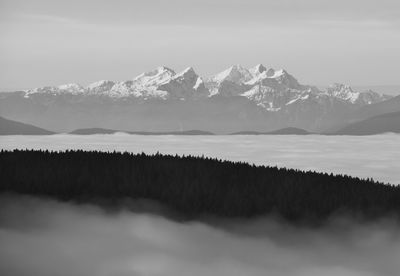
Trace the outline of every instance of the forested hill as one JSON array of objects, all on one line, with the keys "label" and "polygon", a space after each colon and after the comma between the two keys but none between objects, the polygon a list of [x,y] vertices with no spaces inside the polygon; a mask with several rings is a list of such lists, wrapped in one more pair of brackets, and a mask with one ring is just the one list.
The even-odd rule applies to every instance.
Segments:
[{"label": "forested hill", "polygon": [[400,187],[387,185],[368,180],[343,176],[251,165],[207,158],[187,156],[183,157],[155,154],[150,156],[143,154],[73,151],[59,152],[37,151],[1,151],[0,153],[0,191],[36,195],[42,195],[64,200],[80,201],[92,198],[98,198],[116,202],[120,199],[149,199],[167,206],[185,216],[192,218],[202,215],[211,215],[227,217],[252,217],[272,213],[277,214],[291,221],[310,220],[323,220],[333,214],[340,213],[363,215],[369,217],[392,214],[400,215]]}]

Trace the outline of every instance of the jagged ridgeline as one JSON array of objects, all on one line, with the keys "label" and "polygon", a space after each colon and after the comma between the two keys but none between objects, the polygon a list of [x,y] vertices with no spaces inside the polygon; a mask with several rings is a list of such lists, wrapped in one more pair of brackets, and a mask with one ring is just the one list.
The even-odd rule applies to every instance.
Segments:
[{"label": "jagged ridgeline", "polygon": [[63,200],[80,201],[94,199],[102,199],[114,202],[125,199],[146,199],[158,202],[190,218],[205,215],[228,217],[251,217],[273,213],[292,221],[309,220],[323,220],[334,214],[340,213],[361,215],[367,218],[390,215],[400,215],[400,187],[391,185],[386,185],[372,181],[345,176],[319,173],[272,167],[267,167],[200,157],[187,156],[183,157],[157,154],[151,155],[113,152],[114,153],[77,151],[55,152],[26,150],[2,151],[0,153],[0,189],[2,193],[14,192],[23,194],[47,196]]},{"label": "jagged ridgeline", "polygon": [[[204,78],[197,74],[193,68],[189,67],[178,73],[170,68],[162,66],[124,81],[103,80],[84,86],[74,83],[55,86],[47,86],[9,93],[0,93],[0,116],[55,132],[69,132],[79,129],[93,128],[123,130],[133,132],[169,132],[199,130],[221,134],[241,132],[269,132],[288,127],[292,127],[318,133],[332,133],[348,124],[386,113],[400,111],[400,96],[395,97],[371,91],[357,91],[346,85],[336,83],[324,89],[302,83],[284,69],[276,70],[260,64],[252,68],[246,68],[237,64],[208,78]],[[384,131],[393,131],[393,127],[386,127]]]}]

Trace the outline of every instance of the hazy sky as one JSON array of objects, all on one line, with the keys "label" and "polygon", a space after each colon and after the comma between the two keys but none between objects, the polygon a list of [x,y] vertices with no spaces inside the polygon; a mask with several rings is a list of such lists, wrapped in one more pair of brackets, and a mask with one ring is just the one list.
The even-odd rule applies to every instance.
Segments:
[{"label": "hazy sky", "polygon": [[199,1],[179,0],[62,0],[0,0],[0,89],[14,89],[75,82],[85,85],[101,79],[126,80],[160,65],[166,65],[178,71],[192,65],[201,76],[208,76],[237,63],[249,67],[259,63],[276,68],[285,68],[303,83],[318,84],[328,84],[334,82],[342,82],[354,85],[400,84],[400,0],[392,0],[203,0]]}]

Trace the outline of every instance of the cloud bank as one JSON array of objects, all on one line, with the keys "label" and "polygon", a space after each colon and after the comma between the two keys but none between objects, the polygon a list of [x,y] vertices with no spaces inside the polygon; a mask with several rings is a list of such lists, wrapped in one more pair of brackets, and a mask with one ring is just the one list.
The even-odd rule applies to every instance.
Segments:
[{"label": "cloud bank", "polygon": [[397,275],[400,268],[400,244],[399,225],[388,219],[368,224],[357,223],[342,219],[337,219],[319,229],[299,228],[287,225],[272,218],[263,218],[256,221],[220,221],[216,224],[196,222],[179,223],[160,216],[127,211],[109,212],[87,205],[74,205],[29,197],[4,196],[0,197],[0,274],[5,275],[85,275],[254,275],[364,275]]},{"label": "cloud bank", "polygon": [[396,185],[400,184],[400,165],[398,161],[400,154],[400,135],[390,134],[367,136],[323,136],[319,135],[289,136],[262,135],[258,136],[147,136],[120,134],[108,135],[91,135],[85,136],[60,134],[51,136],[2,136],[2,148],[7,150],[20,149],[36,149],[61,150],[74,149],[112,151],[126,151],[136,153],[146,152],[150,154],[158,152],[165,154],[169,154],[205,156],[234,161],[239,161],[263,165],[275,166],[339,174],[345,174],[358,177],[367,178],[371,177],[376,180]]}]

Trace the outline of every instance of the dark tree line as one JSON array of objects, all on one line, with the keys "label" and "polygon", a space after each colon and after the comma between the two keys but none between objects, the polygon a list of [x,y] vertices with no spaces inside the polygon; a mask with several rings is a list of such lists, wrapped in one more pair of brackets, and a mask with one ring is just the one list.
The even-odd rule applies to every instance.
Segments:
[{"label": "dark tree line", "polygon": [[314,219],[323,219],[337,212],[356,214],[371,217],[389,214],[400,215],[400,187],[375,182],[371,179],[365,180],[347,176],[300,171],[291,169],[250,165],[246,163],[225,161],[210,158],[189,156],[183,157],[157,154],[151,155],[114,152],[110,153],[94,151],[72,151],[58,152],[23,150],[6,151],[2,150],[0,154],[0,192],[11,192],[52,197],[63,200],[78,200],[96,198],[114,201],[125,198],[154,200],[190,217],[206,214],[230,217],[249,217],[274,213],[292,221]]}]

